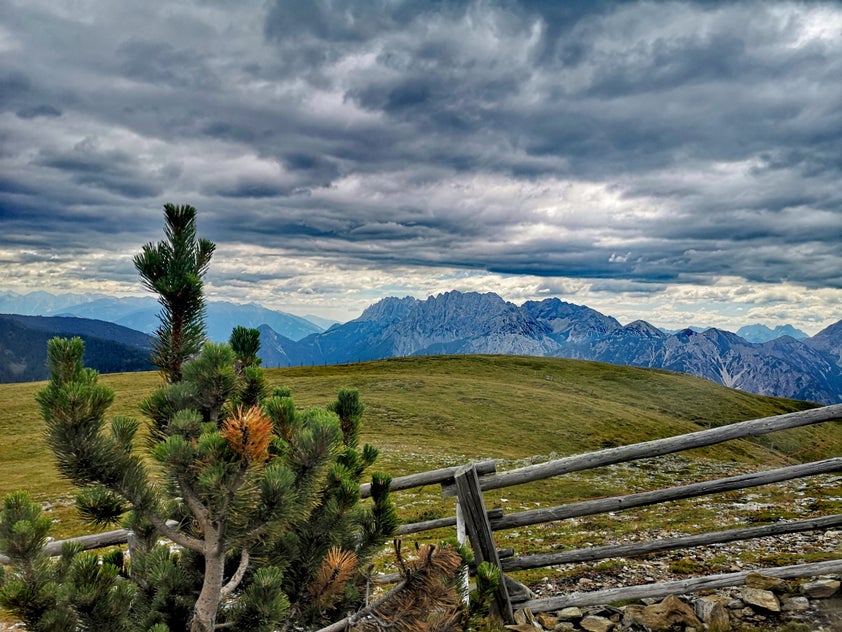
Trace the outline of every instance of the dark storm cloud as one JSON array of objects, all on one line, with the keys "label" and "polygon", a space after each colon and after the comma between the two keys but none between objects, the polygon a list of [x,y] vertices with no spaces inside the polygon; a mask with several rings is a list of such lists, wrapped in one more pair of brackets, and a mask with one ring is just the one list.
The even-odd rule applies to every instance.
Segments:
[{"label": "dark storm cloud", "polygon": [[153,197],[160,194],[160,188],[157,184],[144,181],[139,171],[137,162],[126,152],[113,150],[103,151],[98,148],[95,140],[88,138],[76,144],[71,151],[65,152],[43,151],[40,157],[35,161],[36,165],[58,170],[67,174],[72,180],[80,185],[100,189],[131,199]]},{"label": "dark storm cloud", "polygon": [[119,70],[125,77],[155,85],[169,86],[180,89],[205,90],[218,88],[216,77],[205,62],[206,58],[197,51],[184,48],[177,48],[171,44],[154,41],[133,40],[121,45],[115,54],[119,62]]},{"label": "dark storm cloud", "polygon": [[326,185],[339,176],[340,172],[339,168],[335,160],[330,160],[316,154],[300,152],[292,152],[285,155],[283,159],[285,165],[290,171],[305,173],[317,180],[321,180]]},{"label": "dark storm cloud", "polygon": [[58,117],[62,114],[61,110],[53,106],[47,104],[43,104],[32,107],[27,107],[18,111],[16,114],[19,118],[30,119],[43,116],[44,117]]},{"label": "dark storm cloud", "polygon": [[154,232],[137,236],[138,243],[153,239],[163,201],[195,203],[219,243],[251,243],[302,258],[329,255],[347,264],[448,266],[512,274],[622,280],[661,288],[663,281],[728,276],[838,288],[842,254],[833,246],[842,236],[842,44],[842,12],[837,5],[759,2],[602,2],[346,0],[144,3],[131,9],[109,2],[71,9],[37,0],[11,7],[7,30],[0,31],[0,108],[11,115],[1,121],[0,217],[15,217],[19,241],[30,216],[42,240],[88,215],[103,214],[101,246],[121,222]]},{"label": "dark storm cloud", "polygon": [[256,180],[239,180],[229,185],[210,186],[202,191],[205,195],[215,196],[215,195],[227,198],[276,198],[291,194],[292,190],[278,186],[274,183]]}]

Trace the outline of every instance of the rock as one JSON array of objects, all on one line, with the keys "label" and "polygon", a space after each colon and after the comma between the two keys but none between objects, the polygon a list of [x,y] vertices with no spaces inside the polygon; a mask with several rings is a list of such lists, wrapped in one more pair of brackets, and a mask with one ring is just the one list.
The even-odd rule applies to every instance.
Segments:
[{"label": "rock", "polygon": [[744,586],[742,592],[742,597],[743,601],[752,606],[759,607],[772,612],[780,612],[780,603],[777,597],[770,591]]},{"label": "rock", "polygon": [[614,623],[610,620],[606,618],[590,615],[588,615],[579,622],[580,627],[588,632],[608,632],[614,628]]},{"label": "rock", "polygon": [[521,609],[514,612],[514,624],[531,626],[529,627],[533,630],[538,629],[541,627],[536,621],[532,613],[529,609]]},{"label": "rock", "polygon": [[521,602],[536,598],[536,594],[523,584],[511,578],[507,575],[503,575],[509,597],[512,602]]},{"label": "rock", "polygon": [[[611,606],[603,605],[599,606],[592,606],[585,609],[585,615],[592,615],[612,619],[614,616],[622,614],[620,610]],[[616,619],[619,620],[619,615]]]},{"label": "rock", "polygon": [[801,591],[803,595],[809,598],[819,599],[831,597],[840,589],[840,581],[831,579],[821,579],[805,582],[801,587]]},{"label": "rock", "polygon": [[745,585],[752,588],[780,593],[786,591],[786,584],[785,580],[780,578],[767,576],[757,573],[750,573],[746,576]]},{"label": "rock", "polygon": [[785,612],[798,612],[807,611],[810,605],[808,598],[801,596],[794,597],[787,597],[781,600],[781,610]]},{"label": "rock", "polygon": [[728,632],[731,628],[730,615],[724,605],[717,599],[702,599],[696,602],[694,609],[695,613],[702,622],[706,625],[706,629],[710,632]]},{"label": "rock", "polygon": [[622,628],[625,629],[632,628],[635,624],[641,620],[643,611],[645,607],[644,605],[630,604],[623,609],[624,613],[622,623]]},{"label": "rock", "polygon": [[573,632],[575,629],[575,625],[570,622],[560,622],[553,628],[553,632]]},{"label": "rock", "polygon": [[551,615],[544,613],[539,613],[535,618],[538,623],[546,630],[554,630],[558,622],[557,618]]},{"label": "rock", "polygon": [[508,630],[512,630],[516,632],[534,632],[538,629],[530,624],[520,623],[522,624],[508,625],[504,626]]},{"label": "rock", "polygon": [[562,621],[568,621],[579,620],[584,616],[582,610],[576,607],[567,607],[556,613],[557,618]]},{"label": "rock", "polygon": [[703,625],[690,606],[674,596],[669,596],[658,604],[646,606],[639,610],[632,610],[632,618],[634,622],[654,631],[663,631],[670,630],[674,625],[679,624],[700,629]]}]

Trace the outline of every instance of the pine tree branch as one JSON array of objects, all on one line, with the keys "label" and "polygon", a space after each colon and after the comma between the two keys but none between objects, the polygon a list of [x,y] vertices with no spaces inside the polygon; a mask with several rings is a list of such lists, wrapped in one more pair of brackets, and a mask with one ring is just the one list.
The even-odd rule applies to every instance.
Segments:
[{"label": "pine tree branch", "polygon": [[220,600],[226,597],[235,590],[242,580],[249,565],[250,557],[248,550],[243,547],[239,565],[233,576],[227,584],[220,589]]},{"label": "pine tree branch", "polygon": [[225,516],[229,514],[229,509],[232,505],[238,492],[244,481],[248,466],[247,462],[241,462],[239,470],[227,493],[224,501],[219,511],[220,515]]},{"label": "pine tree branch", "polygon": [[200,528],[204,531],[210,527],[211,519],[209,510],[201,501],[198,496],[183,475],[178,475],[177,481],[182,494],[182,498],[190,511],[194,516],[199,524]]},{"label": "pine tree branch", "polygon": [[379,607],[402,591],[407,584],[407,580],[403,580],[387,593],[367,606],[358,611],[354,614],[319,630],[316,632],[341,632],[348,629],[359,621],[359,620],[372,613]]},{"label": "pine tree branch", "polygon": [[168,525],[166,521],[152,511],[144,510],[143,515],[156,529],[159,533],[173,542],[183,547],[199,553],[204,553],[204,541],[188,536]]}]

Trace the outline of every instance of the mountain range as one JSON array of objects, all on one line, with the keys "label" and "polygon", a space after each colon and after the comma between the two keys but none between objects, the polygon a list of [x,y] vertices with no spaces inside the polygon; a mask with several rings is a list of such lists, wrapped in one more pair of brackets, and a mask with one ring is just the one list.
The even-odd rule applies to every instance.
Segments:
[{"label": "mountain range", "polygon": [[[95,294],[75,294],[55,295],[45,292],[35,292],[23,295],[12,292],[0,292],[0,313],[51,316],[65,316],[103,320],[149,334],[154,332],[159,322],[157,318],[160,306],[154,297],[127,297],[121,298]],[[285,337],[295,340],[323,331],[334,323],[317,317],[312,320],[284,312],[268,309],[256,304],[242,304],[220,301],[208,301],[205,321],[208,338],[215,342],[227,342],[234,324],[256,328],[264,323]]]},{"label": "mountain range", "polygon": [[842,402],[842,321],[803,341],[785,335],[761,343],[751,342],[733,333],[713,328],[700,332],[689,329],[669,334],[642,320],[625,325],[588,307],[563,302],[557,298],[527,302],[519,307],[494,294],[449,292],[421,300],[413,298],[386,298],[367,308],[359,318],[295,342],[261,326],[261,356],[266,366],[337,364],[401,356],[443,354],[508,354],[564,357],[683,372],[703,377],[727,386],[754,393],[814,401],[827,404]]},{"label": "mountain range", "polygon": [[[842,320],[811,337],[788,326],[771,329],[761,325],[741,329],[742,335],[713,328],[705,330],[687,329],[669,333],[641,320],[626,325],[593,309],[552,298],[515,305],[492,293],[464,293],[453,291],[420,300],[412,297],[383,299],[367,308],[357,319],[325,329],[305,319],[255,306],[210,301],[208,307],[208,329],[211,340],[226,341],[233,325],[256,327],[261,331],[261,357],[265,367],[348,363],[401,356],[445,354],[501,354],[564,357],[684,372],[748,392],[813,401],[826,404],[842,402]],[[107,320],[150,333],[157,325],[155,299],[116,299],[109,297],[80,297],[60,305],[44,292],[22,306]],[[20,369],[21,362],[11,347],[0,345],[0,382],[42,378]],[[0,341],[22,338],[20,317],[0,317]],[[52,322],[65,335],[74,318]],[[114,335],[114,341],[138,349],[137,342]],[[41,336],[27,347],[45,349],[46,337]],[[6,307],[6,294],[0,292],[0,308]],[[94,338],[108,339],[99,328]],[[19,353],[26,344],[20,343],[16,348]]]}]

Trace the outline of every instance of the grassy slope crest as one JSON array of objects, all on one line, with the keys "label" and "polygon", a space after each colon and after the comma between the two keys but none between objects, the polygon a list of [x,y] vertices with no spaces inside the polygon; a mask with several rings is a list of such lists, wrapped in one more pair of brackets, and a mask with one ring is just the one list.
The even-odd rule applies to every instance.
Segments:
[{"label": "grassy slope crest", "polygon": [[[502,459],[501,470],[528,458],[544,459],[680,434],[718,425],[810,408],[810,403],[753,395],[720,386],[706,380],[670,372],[564,359],[514,356],[459,356],[401,358],[338,366],[270,369],[265,372],[270,384],[290,387],[298,407],[323,406],[343,387],[358,388],[366,408],[362,439],[382,449],[378,467],[397,476],[488,457]],[[43,440],[41,419],[33,395],[44,383],[0,384],[0,431],[6,440],[0,446],[0,494],[24,488],[43,502],[70,495],[71,487],[59,478]],[[827,423],[749,440],[738,441],[686,453],[692,458],[731,461],[742,465],[775,464],[816,459],[842,453],[842,424]],[[103,375],[100,380],[117,390],[110,414],[140,417],[136,405],[159,383],[159,374],[150,372]]]}]

